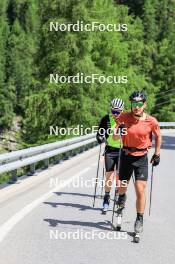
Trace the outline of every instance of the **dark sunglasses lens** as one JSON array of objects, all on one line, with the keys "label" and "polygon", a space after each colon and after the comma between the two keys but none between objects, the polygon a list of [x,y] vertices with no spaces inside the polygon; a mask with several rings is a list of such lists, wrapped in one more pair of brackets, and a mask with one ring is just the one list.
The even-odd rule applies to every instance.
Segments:
[{"label": "dark sunglasses lens", "polygon": [[114,110],[111,111],[113,115],[120,115],[121,112]]}]

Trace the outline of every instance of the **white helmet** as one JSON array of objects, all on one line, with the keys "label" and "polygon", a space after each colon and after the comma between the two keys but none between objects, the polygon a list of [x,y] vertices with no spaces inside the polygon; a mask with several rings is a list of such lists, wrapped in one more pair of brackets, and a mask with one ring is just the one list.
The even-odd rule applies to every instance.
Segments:
[{"label": "white helmet", "polygon": [[122,99],[116,98],[112,100],[111,103],[111,109],[114,109],[122,111],[124,108],[124,103]]}]

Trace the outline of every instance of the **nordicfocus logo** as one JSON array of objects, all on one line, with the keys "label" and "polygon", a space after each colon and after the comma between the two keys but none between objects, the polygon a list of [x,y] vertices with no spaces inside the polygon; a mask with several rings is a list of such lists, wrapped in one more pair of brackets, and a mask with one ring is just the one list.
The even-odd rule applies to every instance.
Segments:
[{"label": "nordicfocus logo", "polygon": [[49,28],[51,33],[52,31],[59,32],[97,32],[95,31],[104,32],[124,32],[128,30],[128,28],[127,24],[114,24],[110,23],[106,24],[95,21],[90,23],[86,23],[83,21],[78,21],[75,23],[67,23],[53,22],[53,21],[49,23]]},{"label": "nordicfocus logo", "polygon": [[52,240],[92,240],[98,240],[96,239],[103,240],[112,240],[127,239],[128,237],[128,236],[127,232],[117,232],[109,231],[103,232],[105,231],[94,230],[86,231],[82,228],[80,229],[75,230],[77,231],[66,231],[54,230],[50,230],[49,237]]},{"label": "nordicfocus logo", "polygon": [[[114,181],[109,180],[109,181],[106,182],[105,180],[101,179],[98,180],[98,183],[96,178],[88,179],[86,179],[82,177],[78,178],[72,180],[74,181],[72,181],[66,185],[68,190],[68,188],[85,188],[90,189],[95,187],[96,182],[97,182],[97,186],[100,188],[104,187],[105,185],[110,188],[115,187],[115,188],[117,187],[118,188],[122,186],[123,187],[127,187],[128,185],[127,180],[121,180],[123,181],[118,180],[117,183]],[[55,178],[51,177],[49,183],[49,188],[56,188],[60,187],[62,188],[65,186],[66,182],[66,180],[58,178]]]},{"label": "nordicfocus logo", "polygon": [[129,81],[128,80],[127,76],[106,76],[98,74],[85,75],[84,73],[77,73],[77,74],[73,76],[69,76],[61,75],[57,73],[53,74],[53,72],[50,76],[49,82],[52,84],[52,83],[56,84],[61,83],[61,84],[68,83],[82,84],[84,83],[88,84],[93,83],[98,83],[102,84],[106,83],[110,84],[114,83],[115,84],[125,84]]},{"label": "nordicfocus logo", "polygon": [[114,131],[116,135],[123,135],[121,136],[127,135],[127,128],[119,128],[117,131],[116,128],[108,128],[106,131],[104,128],[100,128],[98,131],[98,126],[86,127],[85,127],[82,125],[78,125],[75,127],[68,127],[68,128],[56,126],[51,125],[53,126],[49,126],[49,135],[52,136],[67,136],[80,136],[87,135],[93,132],[94,136],[97,132],[97,130],[100,136],[106,135],[104,134],[106,133],[112,136],[114,133]]}]

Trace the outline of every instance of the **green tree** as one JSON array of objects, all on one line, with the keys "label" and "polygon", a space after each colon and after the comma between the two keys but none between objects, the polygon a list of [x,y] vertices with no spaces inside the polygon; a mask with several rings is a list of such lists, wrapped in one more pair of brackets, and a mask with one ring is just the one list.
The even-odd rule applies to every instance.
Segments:
[{"label": "green tree", "polygon": [[[119,10],[113,5],[113,1],[106,1],[96,0],[91,2],[87,1],[52,1],[44,1],[40,7],[43,27],[42,28],[42,38],[39,56],[41,59],[39,64],[40,74],[40,80],[42,84],[42,88],[27,99],[27,111],[25,123],[26,125],[26,130],[30,132],[34,140],[38,137],[47,137],[49,130],[49,125],[59,125],[60,127],[73,126],[80,124],[87,126],[97,124],[100,117],[106,112],[108,104],[112,97],[122,94],[122,86],[115,84],[110,85],[97,83],[85,84],[87,83],[71,84],[48,84],[49,76],[50,73],[57,73],[60,75],[70,76],[75,75],[79,72],[88,75],[95,73],[102,75],[122,75],[127,66],[127,45],[123,42],[121,33],[111,32],[49,32],[49,22],[56,21],[63,23],[82,21],[88,23],[95,21],[106,23],[115,23],[122,20],[123,7]],[[127,16],[127,10],[125,7],[125,15]]]},{"label": "green tree", "polygon": [[23,1],[19,0],[9,0],[8,11],[8,17],[10,29],[10,34],[8,38],[8,57],[7,74],[8,72],[7,80],[8,86],[14,88],[16,92],[16,100],[13,101],[16,114],[24,115],[24,103],[25,97],[31,94],[35,88],[37,84],[36,77],[37,72],[37,68],[35,62],[35,55],[37,51],[37,45],[39,38],[38,32],[39,26],[39,21],[37,18],[37,4],[32,0],[27,0]]},{"label": "green tree", "polygon": [[143,12],[144,4],[145,0],[122,0],[118,2],[125,4],[129,7],[130,14],[134,14],[136,16],[140,16],[140,17],[142,16],[144,11]]},{"label": "green tree", "polygon": [[154,81],[159,88],[159,93],[156,94],[155,99],[155,106],[152,111],[156,115],[159,120],[164,121],[175,121],[175,98],[174,94],[175,74],[175,55],[174,51],[175,43],[175,26],[174,28],[175,20],[175,2],[167,0],[167,1],[163,0],[159,2],[159,7],[157,10],[157,14],[159,22],[159,34],[157,46],[158,53],[155,60],[154,71],[153,77]]},{"label": "green tree", "polygon": [[0,18],[0,129],[2,130],[6,129],[10,127],[13,116],[13,108],[12,103],[14,96],[14,91],[11,87],[7,87],[6,83],[6,77],[7,79],[6,73],[7,53],[6,45],[8,36],[9,34],[9,29],[7,21],[6,13],[7,7],[7,1],[4,0],[0,2],[0,11],[1,9]]}]

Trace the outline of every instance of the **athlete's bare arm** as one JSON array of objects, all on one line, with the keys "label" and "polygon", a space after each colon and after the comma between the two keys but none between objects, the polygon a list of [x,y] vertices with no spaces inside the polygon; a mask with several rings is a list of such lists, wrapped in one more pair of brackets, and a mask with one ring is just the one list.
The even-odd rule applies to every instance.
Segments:
[{"label": "athlete's bare arm", "polygon": [[113,136],[113,140],[119,140],[120,138],[120,134],[118,132],[119,125],[117,125],[114,130]]},{"label": "athlete's bare arm", "polygon": [[160,147],[161,149],[162,138],[161,134],[157,135],[155,133],[155,153],[156,155],[160,155]]},{"label": "athlete's bare arm", "polygon": [[121,138],[120,134],[118,130],[121,124],[125,124],[124,123],[123,117],[124,113],[121,113],[121,115],[117,117],[116,118],[116,126],[114,130],[113,136],[113,140],[117,140],[121,139]]}]

